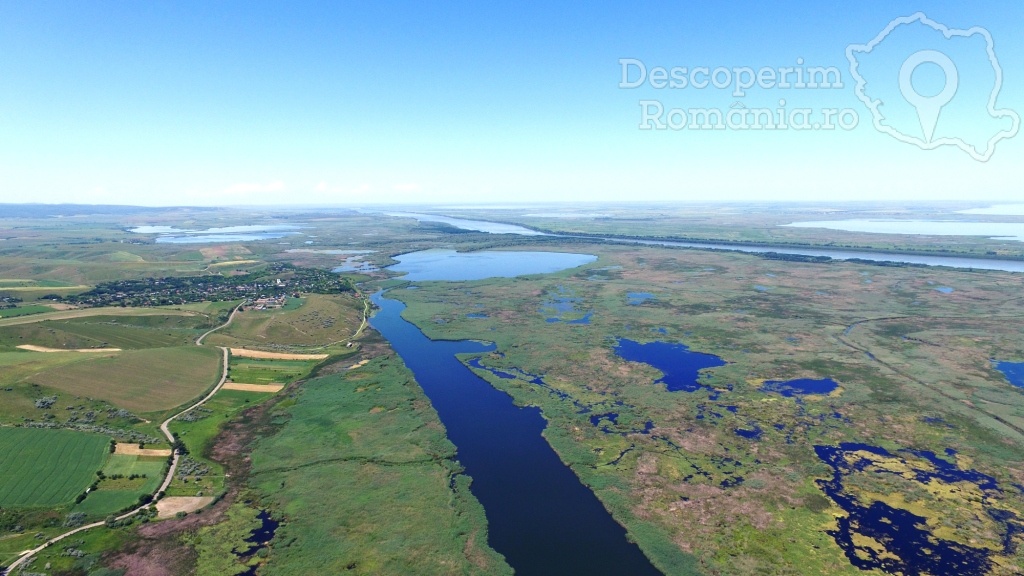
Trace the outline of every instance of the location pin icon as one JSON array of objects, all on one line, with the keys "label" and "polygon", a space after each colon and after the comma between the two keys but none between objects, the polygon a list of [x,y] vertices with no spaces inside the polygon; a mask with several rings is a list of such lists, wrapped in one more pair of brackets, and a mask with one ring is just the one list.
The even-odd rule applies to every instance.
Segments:
[{"label": "location pin icon", "polygon": [[[902,65],[899,76],[900,89],[905,99],[916,108],[926,143],[931,143],[935,128],[942,108],[952,100],[958,89],[959,80],[958,71],[955,65],[949,57],[940,52],[932,50],[922,50],[910,56]],[[915,89],[912,82],[913,72],[924,63],[933,63],[942,68],[945,76],[945,86],[939,94],[929,97],[922,96]]]}]

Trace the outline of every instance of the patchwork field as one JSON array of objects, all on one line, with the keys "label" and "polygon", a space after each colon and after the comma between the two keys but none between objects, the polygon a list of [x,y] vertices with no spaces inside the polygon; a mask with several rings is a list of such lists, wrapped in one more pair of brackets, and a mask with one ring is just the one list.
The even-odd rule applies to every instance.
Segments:
[{"label": "patchwork field", "polygon": [[85,513],[93,517],[102,517],[138,505],[140,496],[153,494],[159,487],[163,479],[167,464],[167,457],[152,457],[112,454],[108,459],[102,470],[104,477],[99,481],[96,489],[90,492],[83,501],[75,505],[73,511]]},{"label": "patchwork field", "polygon": [[110,439],[101,435],[59,430],[41,430],[0,427],[0,508],[51,507],[72,503],[96,478],[96,472],[102,468],[108,456]]}]

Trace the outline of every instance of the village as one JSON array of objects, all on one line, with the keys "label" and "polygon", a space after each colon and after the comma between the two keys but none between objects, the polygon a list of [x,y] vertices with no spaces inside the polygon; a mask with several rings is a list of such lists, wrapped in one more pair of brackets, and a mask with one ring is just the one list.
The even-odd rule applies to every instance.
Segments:
[{"label": "village", "polygon": [[46,298],[84,307],[109,306],[126,306],[143,307],[176,305],[206,301],[223,301],[244,300],[245,305],[257,310],[280,308],[284,306],[288,297],[297,297],[302,293],[332,294],[354,291],[350,281],[326,270],[298,267],[286,264],[274,264],[261,271],[235,276],[168,277],[137,280],[126,280],[104,283],[85,293],[64,297],[52,295]]}]

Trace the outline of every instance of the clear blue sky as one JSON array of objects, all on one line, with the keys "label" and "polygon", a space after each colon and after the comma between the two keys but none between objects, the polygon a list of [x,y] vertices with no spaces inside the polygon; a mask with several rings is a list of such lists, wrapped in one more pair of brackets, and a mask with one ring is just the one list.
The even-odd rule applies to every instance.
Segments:
[{"label": "clear blue sky", "polygon": [[[1024,4],[1017,0],[971,3],[952,1],[826,3],[808,0],[767,3],[680,2],[600,3],[517,2],[339,2],[327,4],[246,2],[0,2],[0,202],[36,201],[153,204],[205,204],[631,200],[1021,200],[1024,172],[1024,135],[1000,142],[990,162],[979,162],[951,145],[927,152],[874,130],[869,110],[856,98],[845,51],[848,44],[870,42],[892,19],[919,11],[952,28],[985,27],[991,32],[1005,79],[997,106],[1024,112]],[[835,66],[843,72],[844,89],[806,91],[753,89],[742,99],[725,90],[619,89],[621,58],[638,58],[651,67],[786,67],[802,58],[808,66]],[[849,108],[860,114],[857,129],[829,131],[640,131],[640,99],[658,99],[667,107],[777,107],[780,97],[793,106]],[[951,110],[937,130],[953,137],[977,125],[966,111],[958,118]],[[962,97],[985,95],[986,74],[963,69]],[[927,69],[915,81],[928,85]],[[896,79],[890,73],[871,87]]]}]

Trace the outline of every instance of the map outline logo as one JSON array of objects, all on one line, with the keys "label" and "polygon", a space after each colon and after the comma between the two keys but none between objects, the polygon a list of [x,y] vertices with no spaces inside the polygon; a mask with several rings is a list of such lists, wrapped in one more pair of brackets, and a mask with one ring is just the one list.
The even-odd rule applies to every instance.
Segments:
[{"label": "map outline logo", "polygon": [[[896,18],[868,44],[850,44],[846,51],[852,77],[856,81],[855,90],[856,96],[871,111],[874,128],[905,143],[914,145],[924,150],[933,150],[942,146],[954,145],[979,162],[986,162],[991,159],[999,142],[1016,136],[1020,128],[1020,115],[1010,108],[998,109],[996,103],[1002,88],[1003,72],[994,51],[994,43],[990,32],[983,27],[975,26],[965,30],[952,29],[929,18],[921,11],[910,16]],[[868,82],[860,73],[857,55],[870,53],[898,27],[915,23],[921,23],[941,33],[946,40],[959,37],[964,39],[978,34],[985,40],[987,56],[994,72],[994,85],[987,102],[986,112],[994,119],[1009,118],[1012,123],[1009,129],[997,131],[988,141],[984,151],[980,151],[960,137],[945,137],[933,138],[934,131],[943,107],[955,98],[959,82],[959,75],[954,62],[945,54],[936,50],[922,50],[913,54],[904,62],[899,75],[900,90],[905,99],[917,110],[923,138],[907,134],[885,123],[886,117],[878,110],[884,103],[881,99],[868,96],[865,89]],[[937,64],[943,71],[946,82],[943,90],[937,96],[927,97],[918,93],[913,87],[910,78],[916,68],[925,63]]]}]

